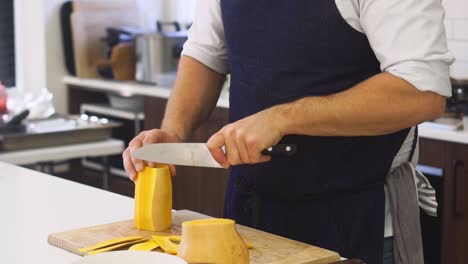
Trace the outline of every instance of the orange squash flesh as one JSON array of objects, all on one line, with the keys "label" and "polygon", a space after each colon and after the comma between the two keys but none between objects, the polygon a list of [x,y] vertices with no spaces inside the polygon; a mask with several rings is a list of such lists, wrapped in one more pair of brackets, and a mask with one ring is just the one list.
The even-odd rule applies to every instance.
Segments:
[{"label": "orange squash flesh", "polygon": [[233,220],[225,219],[205,219],[201,220],[187,221],[182,224],[182,238],[177,255],[189,263],[206,263],[229,264],[245,264],[249,263],[249,254],[247,246],[240,236]]},{"label": "orange squash flesh", "polygon": [[139,173],[135,183],[135,195],[134,218],[134,224],[137,229],[152,231],[162,231],[171,227],[172,221],[172,181],[169,167],[166,165],[158,165],[156,168],[146,167],[143,171]]}]

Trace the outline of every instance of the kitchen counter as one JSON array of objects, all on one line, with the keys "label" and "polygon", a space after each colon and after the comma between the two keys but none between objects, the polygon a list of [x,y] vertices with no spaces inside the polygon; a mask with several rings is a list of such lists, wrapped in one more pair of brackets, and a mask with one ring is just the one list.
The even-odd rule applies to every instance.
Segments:
[{"label": "kitchen counter", "polygon": [[2,252],[0,262],[20,264],[25,263],[41,263],[56,264],[70,263],[81,257],[50,245],[47,242],[48,234],[88,226],[108,223],[133,218],[133,199],[112,193],[15,166],[0,162],[0,224],[1,232],[0,247]]},{"label": "kitchen counter", "polygon": [[[70,76],[65,76],[63,82],[67,85],[79,86],[87,89],[108,92],[116,93],[123,96],[145,96],[161,98],[166,99],[170,96],[172,87],[168,87],[148,84],[139,83],[132,81],[127,82],[110,80],[81,78]],[[221,94],[220,98],[217,103],[217,107],[224,108],[229,108],[229,95],[227,91],[223,90]]]},{"label": "kitchen counter", "polygon": [[455,143],[464,144],[468,144],[468,130],[463,130],[451,131],[440,129],[431,128],[423,127],[419,126],[419,135],[421,138],[430,139]]},{"label": "kitchen counter", "polygon": [[47,244],[47,238],[50,233],[58,232],[119,221],[133,218],[133,199],[91,187],[69,181],[34,171],[0,162],[0,210],[2,217],[0,218],[1,230],[0,248],[2,248],[1,263],[13,263],[18,264],[41,263],[56,264],[71,263],[81,258],[80,256]]}]

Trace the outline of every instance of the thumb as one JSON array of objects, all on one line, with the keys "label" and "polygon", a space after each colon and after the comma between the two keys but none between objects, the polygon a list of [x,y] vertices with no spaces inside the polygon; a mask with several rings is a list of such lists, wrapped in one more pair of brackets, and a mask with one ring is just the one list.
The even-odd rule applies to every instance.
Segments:
[{"label": "thumb", "polygon": [[227,162],[227,158],[222,148],[225,144],[225,140],[223,134],[221,133],[217,133],[211,137],[207,142],[208,149],[209,149],[211,154],[216,161],[224,167],[226,168],[225,163]]}]

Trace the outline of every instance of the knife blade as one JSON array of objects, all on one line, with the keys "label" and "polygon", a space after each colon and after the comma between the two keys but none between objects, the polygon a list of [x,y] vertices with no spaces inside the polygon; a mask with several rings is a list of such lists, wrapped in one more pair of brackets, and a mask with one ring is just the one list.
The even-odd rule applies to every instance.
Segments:
[{"label": "knife blade", "polygon": [[[222,167],[212,156],[206,143],[159,143],[157,144],[148,144],[132,152],[131,157],[149,162],[177,165],[199,167],[222,168]],[[297,151],[297,145],[282,144],[278,144],[263,151],[262,154],[267,155],[280,155],[291,156]]]},{"label": "knife blade", "polygon": [[176,165],[200,167],[223,168],[212,156],[206,144],[204,143],[159,143],[157,144],[148,144],[132,152],[131,155],[134,158],[151,162]]}]

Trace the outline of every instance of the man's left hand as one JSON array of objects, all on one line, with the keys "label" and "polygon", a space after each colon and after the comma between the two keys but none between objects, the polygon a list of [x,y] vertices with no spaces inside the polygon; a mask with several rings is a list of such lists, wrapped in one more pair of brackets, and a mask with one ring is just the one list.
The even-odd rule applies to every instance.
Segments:
[{"label": "man's left hand", "polygon": [[[281,122],[278,114],[274,108],[270,108],[223,127],[220,131],[215,134],[208,140],[207,144],[214,159],[225,168],[236,165],[243,164],[248,164],[263,163],[268,161],[272,158],[266,155],[262,155],[261,152],[278,143],[284,137],[281,127]],[[222,149],[223,145],[225,148],[225,153]]]}]

